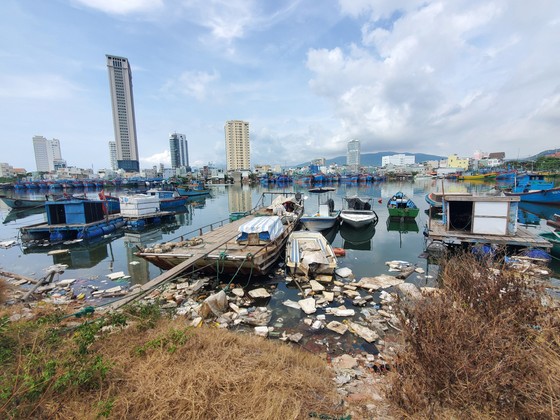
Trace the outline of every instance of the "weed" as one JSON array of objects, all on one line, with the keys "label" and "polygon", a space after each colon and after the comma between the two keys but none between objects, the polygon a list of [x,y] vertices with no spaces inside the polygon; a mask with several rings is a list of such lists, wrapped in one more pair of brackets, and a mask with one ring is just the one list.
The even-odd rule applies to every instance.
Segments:
[{"label": "weed", "polygon": [[116,399],[112,398],[107,399],[109,400],[105,400],[99,401],[96,405],[97,410],[97,414],[96,418],[105,418],[109,417],[113,409],[114,404]]}]

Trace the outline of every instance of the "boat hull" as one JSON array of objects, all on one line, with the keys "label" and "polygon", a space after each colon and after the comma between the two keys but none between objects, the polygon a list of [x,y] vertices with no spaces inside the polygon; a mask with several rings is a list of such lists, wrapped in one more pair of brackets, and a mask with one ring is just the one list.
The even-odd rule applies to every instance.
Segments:
[{"label": "boat hull", "polygon": [[373,212],[368,210],[344,210],[340,213],[340,217],[342,220],[342,222],[356,228],[366,226],[375,223],[377,219],[377,215]]},{"label": "boat hull", "polygon": [[388,209],[389,215],[390,217],[395,218],[407,218],[412,219],[416,218],[419,212],[419,208],[390,208]]},{"label": "boat hull", "polygon": [[334,212],[329,216],[302,216],[300,220],[307,230],[312,231],[320,231],[329,229],[333,227],[339,220],[340,212]]},{"label": "boat hull", "polygon": [[1,200],[8,206],[13,209],[21,209],[28,208],[26,209],[37,207],[44,206],[46,200],[35,200],[15,198],[9,198],[4,196],[0,196],[0,200]]},{"label": "boat hull", "polygon": [[560,233],[554,232],[547,232],[545,233],[541,233],[540,236],[548,241],[552,244],[552,247],[549,252],[555,256],[560,257]]},{"label": "boat hull", "polygon": [[522,202],[538,203],[549,204],[560,204],[560,187],[539,191],[535,191],[523,193],[518,193],[504,192],[508,196],[518,196]]}]

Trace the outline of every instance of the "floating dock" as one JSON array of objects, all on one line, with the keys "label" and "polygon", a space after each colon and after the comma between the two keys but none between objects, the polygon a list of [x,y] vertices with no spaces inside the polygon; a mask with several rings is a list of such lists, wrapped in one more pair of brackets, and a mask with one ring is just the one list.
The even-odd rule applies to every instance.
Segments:
[{"label": "floating dock", "polygon": [[430,228],[428,231],[428,237],[433,240],[442,242],[449,245],[472,244],[480,243],[512,246],[521,247],[530,247],[548,249],[553,245],[539,236],[532,233],[527,229],[518,225],[516,235],[487,235],[477,234],[461,231],[446,231],[445,226],[432,220]]},{"label": "floating dock", "polygon": [[132,229],[141,229],[147,226],[152,225],[160,224],[170,220],[174,218],[176,212],[170,211],[160,211],[156,212],[134,216],[125,216],[126,226]]}]

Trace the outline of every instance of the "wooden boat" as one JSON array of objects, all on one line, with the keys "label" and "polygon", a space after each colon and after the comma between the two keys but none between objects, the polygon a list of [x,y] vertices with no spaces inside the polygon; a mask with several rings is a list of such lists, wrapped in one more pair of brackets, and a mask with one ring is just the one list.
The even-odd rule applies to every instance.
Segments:
[{"label": "wooden boat", "polygon": [[176,189],[179,195],[183,197],[190,197],[210,194],[210,190],[206,188],[202,182],[197,182],[191,185],[182,185],[177,187]]},{"label": "wooden boat", "polygon": [[321,198],[321,194],[330,192],[336,190],[333,188],[314,188],[307,191],[318,194],[318,211],[313,214],[303,214],[301,218],[301,223],[310,231],[320,231],[329,229],[335,225],[339,221],[340,210],[334,210],[334,201],[329,197],[322,205],[320,202]]},{"label": "wooden boat", "polygon": [[560,204],[560,187],[550,189],[524,192],[511,192],[505,191],[506,196],[515,196],[519,197],[522,202],[527,202],[549,204]]},{"label": "wooden boat", "polygon": [[557,229],[558,230],[560,230],[560,214],[554,214],[552,217],[552,219],[547,220],[547,225],[548,225]]},{"label": "wooden boat", "polygon": [[389,200],[387,204],[388,211],[390,217],[399,218],[404,218],[415,219],[419,212],[419,209],[412,200],[408,198],[405,194],[399,191],[392,196]]},{"label": "wooden boat", "polygon": [[[163,245],[143,249],[135,254],[163,269],[170,269],[188,260],[192,260],[193,266],[207,273],[237,275],[266,275],[282,252],[289,237],[299,223],[303,209],[301,200],[295,196],[286,196],[280,193],[270,206],[262,206],[265,196],[275,193],[263,193],[258,205],[248,215],[233,222],[226,220],[218,222],[221,227],[209,226],[210,231],[193,238],[176,242],[167,242]],[[279,206],[283,207],[285,211],[283,215],[277,215]],[[203,229],[196,229],[197,233]]]},{"label": "wooden boat", "polygon": [[552,249],[551,247],[550,253],[556,256],[560,256],[560,231],[551,231],[553,232],[549,232],[541,233],[540,236],[545,239],[552,244]]},{"label": "wooden boat", "polygon": [[444,196],[448,196],[452,197],[457,196],[468,196],[472,194],[470,193],[447,193],[445,194],[441,192],[433,192],[426,194],[425,199],[428,204],[432,207],[442,208],[442,201]]},{"label": "wooden boat", "polygon": [[376,225],[378,222],[378,217],[375,211],[371,210],[370,198],[354,196],[350,197],[345,197],[346,202],[347,200],[348,209],[344,209],[339,213],[343,224],[345,223],[356,228],[363,227],[372,224]]},{"label": "wooden boat", "polygon": [[0,196],[0,200],[4,202],[7,206],[13,209],[36,208],[44,207],[47,200],[45,199],[26,199],[13,197],[11,198],[4,195]]},{"label": "wooden boat", "polygon": [[318,275],[332,275],[337,266],[337,260],[333,250],[327,240],[320,232],[302,231],[298,231],[290,234],[287,242],[285,262],[289,272],[293,275],[301,274],[309,278],[313,278]]}]

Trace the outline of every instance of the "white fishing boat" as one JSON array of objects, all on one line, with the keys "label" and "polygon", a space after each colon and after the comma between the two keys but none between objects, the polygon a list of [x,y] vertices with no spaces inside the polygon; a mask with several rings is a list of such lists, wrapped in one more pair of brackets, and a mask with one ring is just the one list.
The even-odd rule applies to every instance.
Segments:
[{"label": "white fishing boat", "polygon": [[340,217],[343,223],[345,223],[355,228],[363,227],[372,224],[376,225],[378,221],[378,215],[371,209],[370,198],[353,196],[345,198],[348,204],[348,209],[341,210]]},{"label": "white fishing boat", "polygon": [[315,193],[320,194],[318,197],[318,211],[311,214],[304,213],[300,220],[303,225],[310,231],[320,231],[329,229],[335,225],[339,220],[340,210],[334,210],[334,201],[329,197],[322,205],[320,202],[320,195],[326,193],[336,190],[333,188],[317,188],[308,190],[311,193]]},{"label": "white fishing boat", "polygon": [[286,247],[286,265],[292,276],[297,274],[312,278],[318,275],[332,275],[337,266],[337,260],[332,248],[326,239],[320,232],[304,231],[292,232],[288,239]]}]

